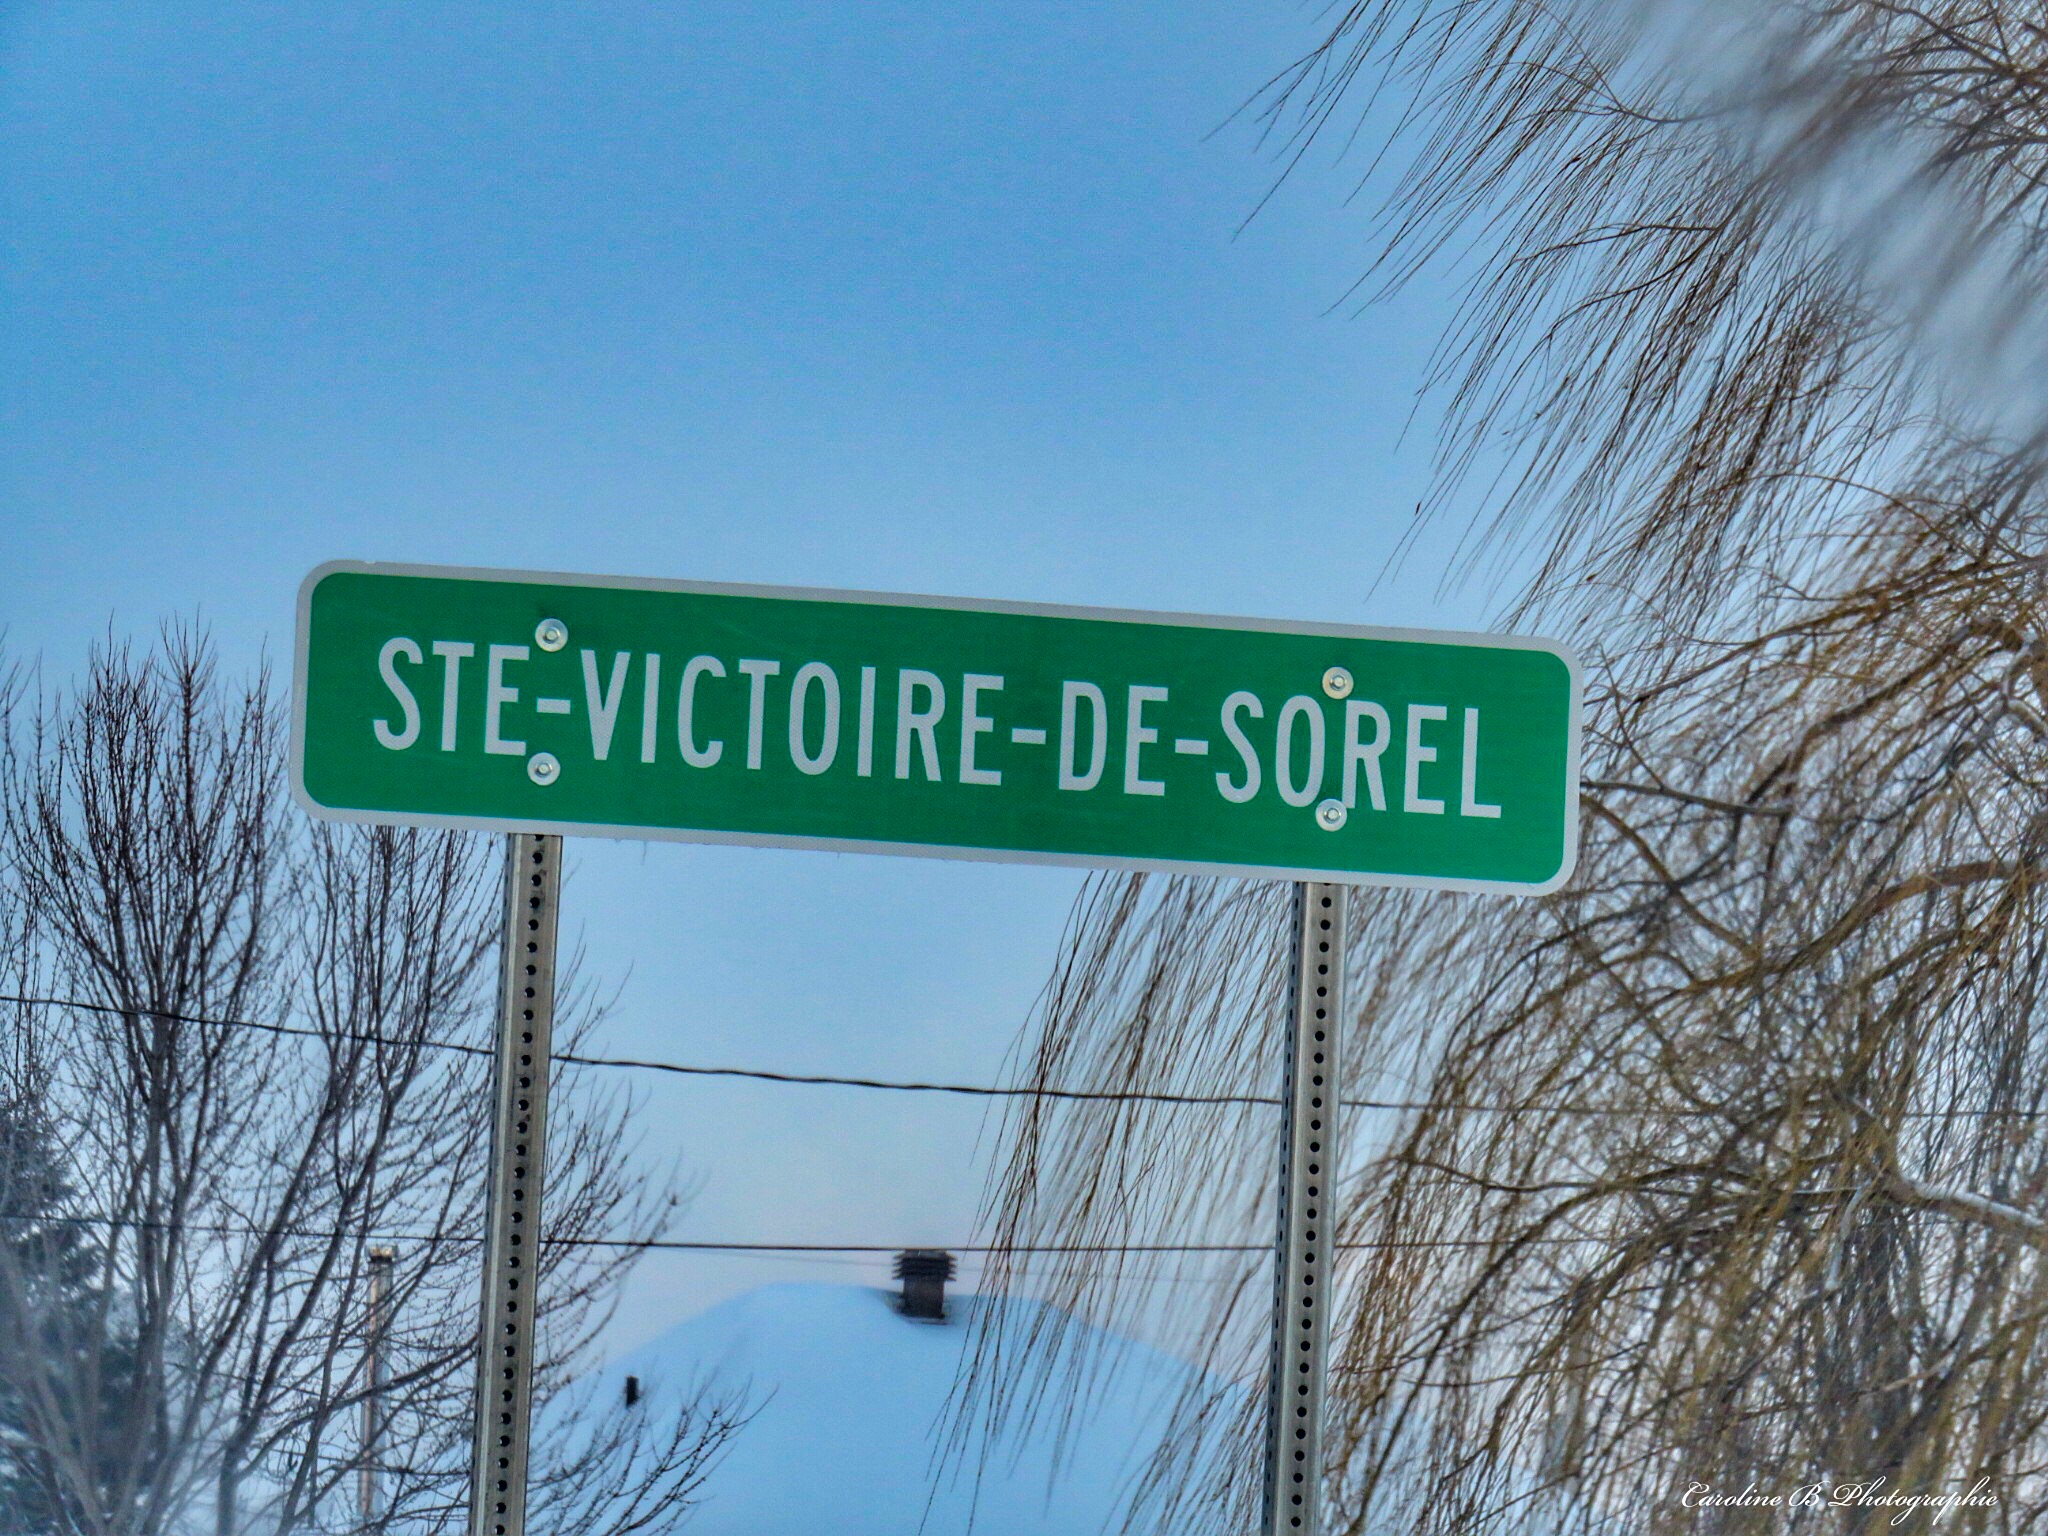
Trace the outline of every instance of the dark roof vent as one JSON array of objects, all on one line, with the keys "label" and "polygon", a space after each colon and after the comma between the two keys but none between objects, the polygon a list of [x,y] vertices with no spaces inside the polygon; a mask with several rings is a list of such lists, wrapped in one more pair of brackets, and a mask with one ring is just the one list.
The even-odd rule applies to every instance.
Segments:
[{"label": "dark roof vent", "polygon": [[951,1253],[940,1250],[906,1250],[896,1255],[894,1274],[903,1284],[899,1310],[906,1317],[943,1321],[946,1315],[945,1284],[956,1275],[956,1261]]}]

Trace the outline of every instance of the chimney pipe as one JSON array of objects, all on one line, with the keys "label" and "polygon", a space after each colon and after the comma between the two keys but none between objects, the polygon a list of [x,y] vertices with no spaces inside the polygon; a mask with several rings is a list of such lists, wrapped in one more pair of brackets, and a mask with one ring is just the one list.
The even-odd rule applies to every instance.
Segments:
[{"label": "chimney pipe", "polygon": [[395,1249],[385,1246],[372,1247],[368,1254],[368,1293],[365,1389],[362,1401],[362,1463],[359,1475],[360,1518],[365,1526],[375,1523],[381,1509],[377,1459],[380,1451],[385,1370],[384,1348],[387,1328],[391,1269],[395,1261]]},{"label": "chimney pipe", "polygon": [[945,1284],[955,1276],[956,1264],[953,1255],[943,1250],[906,1250],[897,1255],[893,1272],[903,1285],[899,1307],[905,1317],[942,1321],[946,1318]]}]

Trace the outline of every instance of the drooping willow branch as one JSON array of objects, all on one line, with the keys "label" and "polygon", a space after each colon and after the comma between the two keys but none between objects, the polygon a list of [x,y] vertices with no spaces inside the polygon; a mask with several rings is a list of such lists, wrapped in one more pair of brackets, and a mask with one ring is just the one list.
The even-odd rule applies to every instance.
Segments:
[{"label": "drooping willow branch", "polygon": [[[1471,235],[1472,293],[1439,357],[1450,406],[1443,482],[1500,453],[1512,467],[1482,550],[1526,540],[1538,563],[1515,613],[1580,642],[1592,677],[1581,867],[1568,889],[1536,903],[1376,892],[1355,911],[1349,1097],[1398,1097],[1433,1107],[1354,1119],[1341,1214],[1340,1310],[1335,1495],[1353,1530],[1690,1530],[1670,1488],[1805,1473],[1936,1485],[1982,1472],[2003,1480],[1999,1509],[1952,1514],[1957,1529],[2025,1529],[2048,1452],[2042,1321],[2048,1313],[2048,1060],[2043,1060],[2041,871],[2048,854],[2048,744],[2037,734],[2044,634],[2038,444],[1986,435],[1986,415],[1922,357],[1896,282],[1812,216],[1843,147],[1890,134],[1914,188],[1901,220],[1938,205],[1980,217],[1986,241],[2048,229],[2038,146],[2048,140],[2048,30],[1998,0],[1913,8],[1857,0],[1775,7],[1767,32],[1790,60],[1711,59],[1682,79],[1668,65],[1689,13],[1490,0],[1427,8],[1359,0],[1258,105],[1284,155],[1341,131],[1375,94],[1403,101],[1414,159],[1386,197],[1380,275],[1393,281]],[[1133,877],[1091,882],[1019,1061],[1027,1080],[1060,1087],[1272,1091],[1286,897],[1280,888]],[[1036,1102],[1012,1115],[988,1210],[1000,1241],[1268,1237],[1275,1126],[1254,1114]],[[1165,1293],[1114,1274],[1033,1271],[1029,1284],[1081,1318],[1173,1339],[1210,1368],[1134,1489],[1134,1520],[1183,1533],[1248,1526],[1270,1282],[1250,1264]],[[1052,1313],[1030,1337],[989,1341],[960,1395],[962,1423],[1081,1422],[1103,1358]],[[1832,1514],[1722,1511],[1724,1530],[1819,1529]],[[1772,140],[1790,111],[1811,133]]]}]

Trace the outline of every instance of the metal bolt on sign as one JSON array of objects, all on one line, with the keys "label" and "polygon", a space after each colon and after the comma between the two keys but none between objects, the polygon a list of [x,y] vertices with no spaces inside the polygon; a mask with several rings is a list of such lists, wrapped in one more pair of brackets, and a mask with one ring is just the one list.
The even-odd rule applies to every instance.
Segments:
[{"label": "metal bolt on sign", "polygon": [[1344,885],[1302,882],[1295,887],[1295,917],[1286,1062],[1275,1308],[1262,1536],[1322,1536],[1322,1453],[1333,1242],[1326,1195],[1335,1174],[1339,1026],[1343,993]]},{"label": "metal bolt on sign", "polygon": [[554,835],[516,834],[508,838],[503,966],[493,1077],[493,1115],[482,1301],[478,1396],[470,1536],[524,1536],[535,1319],[535,1302],[559,907],[561,839]]}]

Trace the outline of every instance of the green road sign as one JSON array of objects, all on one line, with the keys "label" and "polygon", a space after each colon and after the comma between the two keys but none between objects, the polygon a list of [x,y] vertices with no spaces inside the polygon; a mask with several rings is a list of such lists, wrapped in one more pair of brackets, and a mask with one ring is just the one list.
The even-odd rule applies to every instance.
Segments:
[{"label": "green road sign", "polygon": [[309,575],[299,601],[293,751],[295,793],[314,814],[357,821],[802,847],[1458,889],[1540,892],[1560,885],[1575,859],[1579,686],[1574,658],[1549,642],[965,600],[336,562]]}]

